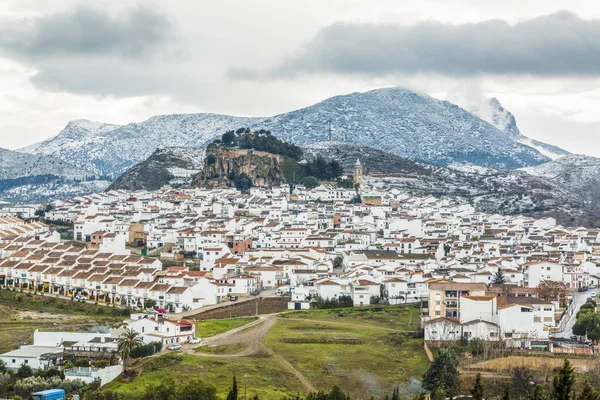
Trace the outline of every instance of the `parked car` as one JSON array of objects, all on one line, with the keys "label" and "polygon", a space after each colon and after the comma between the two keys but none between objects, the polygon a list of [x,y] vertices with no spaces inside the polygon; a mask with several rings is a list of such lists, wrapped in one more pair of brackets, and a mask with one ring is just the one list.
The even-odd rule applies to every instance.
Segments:
[{"label": "parked car", "polygon": [[591,292],[590,294],[592,298],[596,297],[597,293],[595,292]]},{"label": "parked car", "polygon": [[230,295],[229,298],[230,301],[237,301],[238,299],[238,297],[236,296]]},{"label": "parked car", "polygon": [[253,297],[254,296],[258,296],[260,293],[260,291],[258,290],[256,290],[252,292]]},{"label": "parked car", "polygon": [[168,346],[168,350],[179,350],[183,347],[181,345],[177,343],[174,343]]},{"label": "parked car", "polygon": [[190,344],[197,344],[201,342],[201,338],[198,338],[194,337],[192,338],[187,342]]},{"label": "parked car", "polygon": [[289,294],[290,292],[290,287],[288,286],[286,287],[281,287],[276,290],[276,295],[281,296],[285,296]]}]

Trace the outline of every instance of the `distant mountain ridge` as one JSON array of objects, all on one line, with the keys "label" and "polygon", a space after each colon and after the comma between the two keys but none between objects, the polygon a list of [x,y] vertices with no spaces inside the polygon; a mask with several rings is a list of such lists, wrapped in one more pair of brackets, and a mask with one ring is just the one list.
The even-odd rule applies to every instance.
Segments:
[{"label": "distant mountain ridge", "polygon": [[[398,189],[416,196],[432,195],[437,197],[450,196],[472,204],[480,211],[505,214],[521,214],[537,217],[550,216],[556,218],[561,224],[595,226],[600,224],[600,159],[582,156],[567,156],[551,162],[518,170],[502,171],[477,166],[456,164],[446,167],[418,162],[373,148],[337,141],[325,141],[311,144],[303,148],[305,159],[313,159],[319,156],[339,161],[345,171],[352,173],[356,160],[360,159],[366,173],[375,175],[368,180],[379,190],[386,191]],[[140,165],[156,164],[157,154],[167,150],[171,158],[161,167],[164,172],[168,166],[177,165],[182,168],[196,168],[198,164],[187,164],[186,160],[194,157],[200,149],[179,148],[176,153],[168,149],[158,150],[147,160],[133,167],[116,181],[120,182],[119,189],[150,189],[157,186],[155,179],[165,174],[150,168],[140,175]],[[201,180],[193,179],[192,185],[200,184]],[[168,182],[163,179],[159,186]],[[579,175],[583,179],[573,179]]]},{"label": "distant mountain ridge", "polygon": [[133,123],[122,126],[104,124],[81,120],[72,122],[58,135],[41,143],[20,149],[24,152],[48,154],[103,176],[115,178],[131,166],[144,160],[158,148],[173,147],[202,147],[228,130],[244,127],[255,129],[267,129],[283,140],[304,146],[328,139],[330,132],[333,139],[384,150],[402,157],[443,165],[467,163],[500,169],[512,169],[536,165],[551,160],[539,151],[519,142],[515,136],[501,130],[471,113],[453,104],[402,88],[387,88],[332,97],[309,107],[271,117],[241,117],[213,114],[179,114],[156,116],[140,123]]},{"label": "distant mountain ridge", "polygon": [[473,113],[494,126],[511,137],[517,142],[528,146],[537,150],[545,156],[554,160],[564,156],[570,155],[571,153],[556,146],[541,142],[527,137],[521,133],[517,125],[514,115],[503,107],[497,98],[492,97],[485,102],[482,107],[473,110]]},{"label": "distant mountain ridge", "polygon": [[43,201],[59,195],[77,195],[83,192],[88,193],[97,190],[102,190],[110,183],[101,179],[92,172],[80,168],[52,156],[40,154],[36,155],[17,152],[0,148],[0,199],[5,200],[22,202],[31,201]]}]

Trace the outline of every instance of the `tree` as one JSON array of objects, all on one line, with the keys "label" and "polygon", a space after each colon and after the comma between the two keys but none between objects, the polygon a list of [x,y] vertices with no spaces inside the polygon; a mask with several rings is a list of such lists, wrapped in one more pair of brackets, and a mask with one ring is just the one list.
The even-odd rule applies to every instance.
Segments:
[{"label": "tree", "polygon": [[555,375],[552,384],[551,400],[571,400],[571,396],[573,388],[575,381],[575,376],[573,368],[570,363],[568,359],[565,359],[563,366],[559,371],[557,375]]},{"label": "tree", "polygon": [[244,192],[250,189],[253,185],[253,183],[250,177],[244,172],[234,178],[235,187],[239,190],[243,192]]},{"label": "tree", "polygon": [[430,396],[431,400],[445,400],[446,398],[446,396],[444,390],[440,388],[437,388],[433,393],[431,397]]},{"label": "tree", "polygon": [[207,165],[210,165],[208,166],[215,164],[217,159],[215,155],[213,154],[208,154],[206,158]]},{"label": "tree", "polygon": [[207,384],[200,379],[196,378],[197,379],[189,379],[182,382],[178,384],[175,390],[175,398],[178,400],[217,400],[216,388],[212,386]]},{"label": "tree", "polygon": [[423,387],[428,391],[433,392],[439,388],[443,390],[448,395],[452,396],[458,388],[460,384],[460,381],[458,369],[458,359],[454,351],[448,348],[441,348],[434,358],[432,363],[424,374],[423,377]]},{"label": "tree", "polygon": [[233,379],[232,387],[227,396],[227,400],[237,400],[238,396],[238,389],[236,377],[234,374]]},{"label": "tree", "polygon": [[476,356],[481,355],[484,351],[484,343],[482,339],[478,338],[474,338],[469,341],[468,347],[472,355]]},{"label": "tree", "polygon": [[229,131],[224,134],[223,134],[221,139],[223,143],[227,145],[231,145],[236,139],[236,136],[234,132],[233,131]]},{"label": "tree", "polygon": [[492,283],[495,284],[502,285],[506,283],[506,280],[503,271],[502,272],[501,268],[498,268],[492,280]]},{"label": "tree", "polygon": [[125,373],[127,370],[127,361],[130,356],[132,351],[137,348],[141,346],[143,342],[140,334],[132,329],[130,328],[121,334],[118,344],[118,350],[121,354],[123,362],[123,368]]},{"label": "tree", "polygon": [[32,376],[33,374],[32,368],[27,364],[22,363],[17,372],[17,374],[19,377],[20,378],[26,378]]},{"label": "tree", "polygon": [[0,359],[0,373],[5,373],[7,371],[6,364],[3,360]]},{"label": "tree", "polygon": [[586,379],[584,385],[583,389],[581,393],[578,397],[577,399],[580,400],[598,400],[599,398],[598,393],[593,390],[592,385],[591,386],[589,379]]},{"label": "tree", "polygon": [[319,185],[319,181],[315,177],[311,176],[307,176],[302,179],[300,183],[306,187],[310,189],[317,187]]},{"label": "tree", "polygon": [[511,387],[510,383],[507,383],[505,386],[503,394],[501,400],[511,400]]},{"label": "tree", "polygon": [[484,388],[481,379],[481,374],[477,372],[473,389],[471,390],[472,398],[474,400],[483,400],[484,392]]},{"label": "tree", "polygon": [[532,385],[535,381],[535,375],[532,370],[527,367],[523,365],[524,366],[517,366],[512,369],[511,378],[511,384],[514,391],[517,397],[530,397],[532,394],[531,389],[533,389]]},{"label": "tree", "polygon": [[542,386],[538,384],[537,384],[534,389],[533,393],[530,395],[529,399],[532,400],[548,400],[548,398]]},{"label": "tree", "polygon": [[566,285],[564,282],[561,282],[546,280],[539,282],[536,292],[538,297],[546,301],[554,301],[558,300],[562,303],[564,303],[567,294]]},{"label": "tree", "polygon": [[343,257],[342,255],[338,255],[334,258],[333,263],[333,268],[342,268],[343,266]]}]

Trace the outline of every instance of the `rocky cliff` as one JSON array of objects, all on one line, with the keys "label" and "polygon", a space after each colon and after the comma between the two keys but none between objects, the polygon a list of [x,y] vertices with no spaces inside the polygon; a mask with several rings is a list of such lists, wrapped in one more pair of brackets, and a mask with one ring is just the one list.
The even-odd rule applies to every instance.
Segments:
[{"label": "rocky cliff", "polygon": [[267,187],[280,185],[285,182],[281,169],[281,164],[283,160],[282,156],[260,151],[241,149],[232,149],[215,144],[208,146],[203,171],[197,175],[192,183],[194,185],[206,187],[234,187],[236,178],[245,173],[251,180],[253,185],[260,187]]}]

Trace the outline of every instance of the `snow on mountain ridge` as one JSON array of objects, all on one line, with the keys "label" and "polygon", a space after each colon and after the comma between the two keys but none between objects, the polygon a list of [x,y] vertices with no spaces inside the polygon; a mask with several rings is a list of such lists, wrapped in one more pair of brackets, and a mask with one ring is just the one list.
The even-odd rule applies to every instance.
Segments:
[{"label": "snow on mountain ridge", "polygon": [[468,163],[502,169],[510,169],[539,164],[550,160],[533,148],[520,144],[504,132],[454,104],[402,88],[385,88],[362,93],[357,92],[333,97],[302,109],[270,117],[239,117],[216,114],[177,114],[156,116],[139,123],[133,123],[112,129],[97,129],[82,139],[71,139],[64,131],[56,137],[37,145],[26,147],[22,151],[49,154],[102,175],[116,177],[133,165],[147,158],[157,148],[180,146],[201,147],[228,130],[244,127],[268,129],[281,139],[301,145],[328,140],[330,125],[333,139],[384,150],[400,156],[441,165]]},{"label": "snow on mountain ridge", "polygon": [[523,144],[536,150],[545,156],[553,160],[571,154],[567,151],[562,149],[557,146],[552,145],[529,138],[521,133],[517,125],[514,115],[509,111],[505,109],[497,98],[493,97],[486,100],[482,107],[473,107],[472,112],[491,124],[511,137],[518,143]]}]

